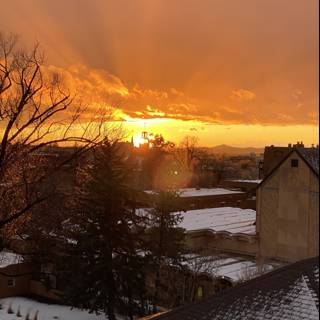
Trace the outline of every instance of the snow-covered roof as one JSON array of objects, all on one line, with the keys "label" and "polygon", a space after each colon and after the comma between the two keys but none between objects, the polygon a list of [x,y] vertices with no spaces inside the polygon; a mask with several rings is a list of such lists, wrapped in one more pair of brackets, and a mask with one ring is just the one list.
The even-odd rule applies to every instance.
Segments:
[{"label": "snow-covered roof", "polygon": [[277,269],[264,275],[225,291],[223,293],[201,301],[194,304],[190,304],[184,307],[175,309],[153,318],[161,320],[186,320],[190,314],[195,319],[209,320],[216,319],[214,320],[267,319],[290,319],[294,320],[305,319],[319,320],[319,257],[316,257],[294,263]]},{"label": "snow-covered roof", "polygon": [[[186,197],[198,197],[211,196],[222,195],[231,194],[235,194],[244,193],[240,191],[235,191],[222,188],[203,188],[199,189],[193,188],[183,188],[185,189],[180,189],[176,191],[181,195],[179,196],[183,198]],[[148,194],[152,194],[156,193],[156,191],[150,190],[146,190],[148,191],[144,191]]]},{"label": "snow-covered roof", "polygon": [[258,184],[262,182],[262,180],[261,179],[253,180],[249,180],[235,179],[231,179],[233,180],[228,180],[226,181],[238,182],[247,183]]},{"label": "snow-covered roof", "polygon": [[222,233],[224,232],[232,234],[240,234],[255,235],[256,231],[256,226],[254,225],[256,218],[256,211],[249,209],[244,209],[232,207],[222,207],[218,208],[211,208],[187,211],[182,213],[183,219],[179,226],[189,231],[209,230],[216,233]]},{"label": "snow-covered roof", "polygon": [[206,256],[202,256],[192,255],[186,260],[185,264],[193,271],[199,273],[197,274],[203,273],[207,274],[213,277],[223,277],[228,279],[235,283],[240,281],[249,279],[270,271],[277,267],[281,265],[275,262],[271,263],[266,263],[260,266],[259,266],[255,260],[242,257],[238,256],[229,256],[225,254],[219,254],[221,255]]},{"label": "snow-covered roof", "polygon": [[10,251],[9,251],[4,250],[0,252],[0,268],[4,268],[10,265],[18,264],[22,262],[23,262],[23,257],[20,255]]}]

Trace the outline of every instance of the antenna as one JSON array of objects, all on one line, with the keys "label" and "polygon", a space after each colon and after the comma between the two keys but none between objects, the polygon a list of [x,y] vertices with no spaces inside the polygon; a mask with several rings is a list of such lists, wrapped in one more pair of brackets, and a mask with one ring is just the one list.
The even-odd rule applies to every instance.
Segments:
[{"label": "antenna", "polygon": [[148,140],[148,134],[146,130],[146,121],[144,121],[144,128],[141,135],[143,139]]}]

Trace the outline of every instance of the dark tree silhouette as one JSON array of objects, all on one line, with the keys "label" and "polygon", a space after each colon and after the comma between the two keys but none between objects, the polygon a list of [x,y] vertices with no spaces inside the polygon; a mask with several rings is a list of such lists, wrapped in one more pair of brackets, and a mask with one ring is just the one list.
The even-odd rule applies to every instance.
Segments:
[{"label": "dark tree silhouette", "polygon": [[[18,45],[17,38],[11,35],[0,34],[0,229],[7,227],[14,229],[12,223],[22,218],[34,208],[48,199],[49,194],[41,194],[39,184],[76,156],[102,142],[105,136],[105,125],[106,115],[101,113],[101,118],[92,121],[82,122],[80,116],[84,109],[63,85],[59,76],[48,72],[44,72],[43,55],[37,44],[29,51],[21,49]],[[45,147],[59,143],[70,144],[78,143],[78,148],[62,161],[55,161],[53,165],[47,161],[43,151]],[[76,126],[81,129],[75,131]]]},{"label": "dark tree silhouette", "polygon": [[115,308],[122,305],[126,307],[120,311],[127,313],[131,319],[136,305],[135,298],[138,287],[144,283],[143,266],[143,256],[139,255],[143,235],[142,218],[136,214],[132,204],[132,197],[133,191],[129,189],[130,181],[130,171],[117,149],[117,143],[107,143],[94,150],[93,160],[88,162],[79,172],[76,193],[73,200],[70,218],[65,226],[64,235],[66,239],[72,240],[72,245],[64,260],[69,262],[65,272],[65,295],[66,301],[76,306],[84,307],[97,312],[102,310],[108,315],[108,319],[116,319]]},{"label": "dark tree silhouette", "polygon": [[184,242],[184,229],[177,228],[182,219],[182,215],[176,212],[178,207],[177,202],[180,196],[174,191],[159,191],[155,196],[155,201],[152,208],[149,211],[150,226],[149,235],[149,249],[152,256],[155,275],[155,282],[153,298],[153,302],[154,312],[156,312],[156,306],[158,305],[160,297],[160,288],[164,282],[162,278],[161,270],[163,268],[179,266],[183,258],[183,254],[185,253]]}]

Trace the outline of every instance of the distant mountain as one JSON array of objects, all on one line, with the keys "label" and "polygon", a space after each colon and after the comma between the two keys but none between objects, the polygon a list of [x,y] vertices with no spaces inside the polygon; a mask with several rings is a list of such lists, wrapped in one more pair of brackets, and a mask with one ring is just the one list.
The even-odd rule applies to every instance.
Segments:
[{"label": "distant mountain", "polygon": [[240,155],[244,155],[252,153],[259,154],[263,153],[264,152],[264,148],[246,147],[234,147],[223,144],[221,145],[215,146],[207,149],[209,150],[209,151],[216,154],[221,154]]}]

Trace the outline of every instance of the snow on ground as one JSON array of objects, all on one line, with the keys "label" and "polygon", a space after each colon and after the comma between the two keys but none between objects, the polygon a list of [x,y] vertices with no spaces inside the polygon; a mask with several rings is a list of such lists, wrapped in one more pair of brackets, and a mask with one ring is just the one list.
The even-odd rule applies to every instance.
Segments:
[{"label": "snow on ground", "polygon": [[[10,298],[0,299],[0,304],[2,305],[2,309],[0,311],[0,320],[24,320],[29,311],[29,319],[35,319],[33,318],[38,310],[38,320],[107,320],[107,317],[104,315],[100,315],[90,314],[87,312],[76,308],[72,309],[70,307],[61,305],[40,303],[34,300],[29,299],[21,297],[8,297]],[[15,314],[8,314],[7,311],[10,304]],[[22,317],[18,317],[16,316],[19,306]]]},{"label": "snow on ground", "polygon": [[23,262],[23,257],[20,255],[10,251],[4,250],[0,252],[0,268],[4,268],[10,265],[17,264]]},{"label": "snow on ground", "polygon": [[183,219],[179,226],[189,231],[208,230],[215,232],[220,232],[224,231],[233,234],[238,233],[251,235],[255,235],[256,229],[254,223],[256,219],[256,211],[249,209],[244,209],[232,207],[221,207],[219,208],[211,208],[195,210],[190,210],[182,213]]},{"label": "snow on ground", "polygon": [[[193,188],[186,188],[184,189],[180,189],[176,192],[180,193],[180,197],[196,197],[209,196],[222,195],[231,194],[235,194],[244,193],[240,191],[234,191],[222,188],[203,188],[199,189]],[[152,190],[148,190],[144,192],[148,194],[153,194],[157,192]]]}]

